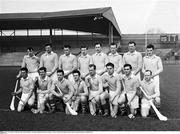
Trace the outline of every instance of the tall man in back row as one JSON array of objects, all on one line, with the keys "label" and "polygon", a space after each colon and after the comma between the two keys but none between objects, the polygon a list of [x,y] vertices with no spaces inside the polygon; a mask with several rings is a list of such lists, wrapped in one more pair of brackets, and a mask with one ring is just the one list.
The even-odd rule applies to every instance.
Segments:
[{"label": "tall man in back row", "polygon": [[[40,62],[38,57],[36,55],[35,57],[34,51],[32,47],[28,47],[30,48],[27,48],[27,56],[26,54],[23,58],[23,61],[21,67],[24,68],[24,67],[28,69],[28,77],[31,77],[35,82],[35,78],[38,77],[38,73],[39,63]],[[19,73],[17,77],[20,77],[20,73]]]},{"label": "tall man in back row", "polygon": [[59,69],[62,69],[64,72],[64,77],[68,78],[70,82],[74,83],[73,75],[72,74],[73,70],[77,69],[77,59],[75,55],[71,54],[70,49],[71,47],[69,45],[65,45],[63,49],[64,50],[64,54],[60,56],[59,61]]},{"label": "tall man in back row", "polygon": [[45,50],[46,52],[41,56],[40,61],[40,67],[45,67],[47,70],[47,76],[49,76],[52,80],[56,80],[57,78],[56,71],[58,67],[58,58],[57,54],[52,51],[52,45],[53,44],[49,43],[45,45]]},{"label": "tall man in back row", "polygon": [[91,63],[95,65],[96,67],[96,73],[101,76],[103,74],[106,72],[106,66],[104,66],[108,63],[108,59],[106,54],[102,52],[102,44],[100,43],[96,43],[95,45],[95,49],[96,53],[92,55],[92,59]]},{"label": "tall man in back row", "polygon": [[163,71],[163,67],[161,58],[160,57],[155,55],[154,52],[154,46],[151,44],[149,44],[146,48],[147,56],[143,57],[143,64],[142,73],[143,71],[144,75],[146,70],[150,70],[152,72],[152,76],[151,76],[153,79],[155,83],[156,87],[160,94],[160,81],[159,74]]},{"label": "tall man in back row", "polygon": [[140,52],[136,51],[136,43],[134,42],[130,42],[129,41],[128,46],[129,51],[123,55],[123,64],[130,64],[132,67],[132,73],[136,76],[137,76],[139,80],[141,80],[140,77],[140,71],[142,67],[142,56]]},{"label": "tall man in back row", "polygon": [[122,71],[123,66],[123,62],[122,57],[121,55],[117,53],[117,44],[115,43],[111,43],[110,46],[110,53],[108,55],[109,62],[113,63],[114,65],[114,71],[117,75],[118,74]]}]

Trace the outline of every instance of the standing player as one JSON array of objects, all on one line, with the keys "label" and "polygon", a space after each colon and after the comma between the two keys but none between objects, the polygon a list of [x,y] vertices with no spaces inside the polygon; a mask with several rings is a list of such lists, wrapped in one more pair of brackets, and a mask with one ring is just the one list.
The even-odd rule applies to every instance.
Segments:
[{"label": "standing player", "polygon": [[142,72],[145,73],[145,70],[150,70],[152,73],[152,77],[154,80],[157,87],[156,87],[159,91],[160,93],[160,81],[159,74],[163,71],[163,67],[161,58],[160,57],[155,55],[154,52],[154,45],[150,44],[146,47],[147,56],[143,57],[143,65]]},{"label": "standing player", "polygon": [[119,74],[122,70],[123,65],[122,56],[117,53],[117,44],[113,43],[111,43],[110,46],[110,53],[108,55],[109,62],[110,62],[114,64],[114,69],[115,73]]},{"label": "standing player", "polygon": [[[70,81],[64,78],[64,71],[62,70],[57,70],[57,75],[58,79],[55,81],[53,81],[52,88],[51,90],[56,90],[56,89],[61,91],[62,93],[60,96],[60,98],[62,98],[64,102],[65,103],[69,103],[71,106],[72,100],[72,98],[74,93],[74,89]],[[70,114],[67,107],[66,106],[65,112],[66,110],[66,114]]]},{"label": "standing player", "polygon": [[[101,116],[102,112],[100,102],[100,95],[103,91],[103,88],[102,81],[99,75],[96,74],[96,66],[94,64],[90,64],[89,67],[89,74],[86,78],[85,80],[88,88],[89,90],[89,106],[91,115],[96,116],[96,112],[98,111]],[[96,110],[96,106],[97,104],[97,108]]]},{"label": "standing player", "polygon": [[125,53],[123,56],[123,64],[130,64],[132,67],[132,73],[136,76],[137,76],[139,80],[141,80],[140,75],[140,71],[142,67],[142,57],[141,53],[136,51],[136,43],[134,42],[129,42],[128,45],[129,52]]},{"label": "standing player", "polygon": [[[104,104],[106,103],[106,100],[105,99],[109,98],[110,108],[111,117],[116,118],[117,118],[118,106],[118,99],[120,95],[121,89],[121,87],[119,75],[117,75],[114,71],[114,64],[110,63],[107,63],[106,65],[107,71],[108,73],[103,75],[103,84],[105,89],[108,89],[102,93],[101,96],[101,102],[102,106],[108,104]],[[105,116],[108,114],[105,112]],[[105,111],[106,111],[107,110],[107,106],[106,109]]]},{"label": "standing player", "polygon": [[92,55],[92,60],[91,58],[92,61],[90,62],[96,66],[96,73],[101,76],[102,74],[106,72],[106,67],[105,66],[108,62],[108,60],[107,55],[102,52],[102,47],[101,43],[96,43],[95,45],[95,49],[96,53]]},{"label": "standing player", "polygon": [[[139,79],[135,76],[134,75],[132,72],[132,66],[129,64],[125,64],[124,67],[125,76],[122,78],[122,82],[124,87],[124,91],[121,94],[118,100],[118,103],[122,106],[126,101],[128,101],[127,104],[130,108],[130,114],[128,116],[130,119],[135,118],[135,115],[137,111],[136,110],[139,106],[138,102],[139,100],[138,96],[136,95],[137,89],[138,86],[139,88]],[[127,100],[126,99],[126,94],[127,96]]]},{"label": "standing player", "polygon": [[78,70],[74,70],[73,73],[73,75],[75,83],[74,82],[73,86],[75,90],[75,92],[72,99],[73,103],[73,108],[76,112],[77,111],[80,103],[81,103],[81,106],[82,114],[85,114],[86,110],[87,99],[88,95],[88,90],[86,85],[84,81],[82,81],[80,77],[81,75],[79,71]]},{"label": "standing player", "polygon": [[16,92],[12,93],[12,95],[16,95],[22,92],[21,99],[21,101],[19,101],[18,108],[17,107],[18,112],[22,112],[20,111],[24,110],[24,106],[25,106],[27,102],[30,107],[33,106],[35,98],[34,93],[33,95],[34,83],[31,77],[28,76],[28,69],[26,68],[21,68],[20,71],[20,73],[22,77],[20,80],[20,89]]},{"label": "standing player", "polygon": [[149,115],[149,111],[151,106],[149,102],[149,100],[151,100],[152,99],[155,105],[156,104],[157,106],[160,105],[160,93],[156,86],[156,84],[154,80],[152,78],[152,72],[150,70],[146,70],[144,74],[144,79],[140,82],[140,86],[141,86],[148,96],[147,98],[145,95],[143,95],[141,107],[141,114],[143,117],[147,117]]},{"label": "standing player", "polygon": [[[27,48],[27,55],[24,56],[23,61],[21,66],[22,68],[26,67],[28,70],[28,77],[31,77],[34,81],[37,76],[38,78],[38,74],[39,62],[40,62],[38,57],[34,55],[34,52],[32,47],[28,47],[30,48]],[[20,75],[20,73],[19,73],[17,77],[21,76]]]},{"label": "standing player", "polygon": [[88,54],[87,53],[87,47],[85,46],[81,46],[81,54],[79,58],[78,59],[78,69],[80,70],[81,76],[82,79],[86,79],[84,78],[88,75],[89,71],[88,68],[91,60],[91,56]]},{"label": "standing player", "polygon": [[46,52],[41,56],[40,61],[40,67],[45,67],[47,70],[47,76],[49,76],[52,80],[56,80],[57,78],[56,71],[58,67],[58,58],[57,54],[52,51],[52,44],[49,43],[45,45],[45,48]]},{"label": "standing player", "polygon": [[64,54],[60,56],[59,61],[59,69],[62,69],[64,72],[65,73],[64,76],[68,78],[70,81],[71,82],[73,83],[74,81],[73,76],[72,74],[73,70],[77,69],[77,60],[75,55],[71,54],[70,49],[71,47],[69,45],[65,45],[63,49],[64,49]]}]

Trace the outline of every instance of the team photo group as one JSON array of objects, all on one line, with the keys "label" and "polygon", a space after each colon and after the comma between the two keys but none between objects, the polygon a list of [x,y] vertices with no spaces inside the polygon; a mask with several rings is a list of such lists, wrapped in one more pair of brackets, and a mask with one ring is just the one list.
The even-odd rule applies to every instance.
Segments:
[{"label": "team photo group", "polygon": [[[17,108],[17,112],[23,112],[26,108],[35,114],[52,113],[57,112],[59,107],[67,114],[71,115],[86,114],[90,114],[93,116],[97,116],[117,118],[121,118],[121,116],[128,116],[128,118],[133,119],[140,115],[143,118],[149,117],[150,114],[154,113],[161,120],[165,121],[168,119],[159,112],[161,104],[160,93],[160,79],[159,75],[163,70],[162,59],[154,54],[154,45],[150,44],[146,46],[145,56],[143,57],[141,53],[136,50],[136,43],[131,40],[128,44],[128,52],[124,53],[123,56],[116,51],[118,47],[116,43],[111,43],[109,46],[109,51],[107,54],[103,53],[102,46],[104,44],[98,43],[93,44],[95,53],[91,55],[88,54],[88,46],[80,46],[80,54],[76,57],[71,51],[71,46],[67,45],[63,46],[64,54],[59,56],[52,50],[53,46],[49,43],[44,46],[45,53],[38,57],[35,55],[33,48],[27,48],[27,55],[24,56],[19,74],[17,76],[17,80],[15,90],[12,94],[13,98],[17,98],[19,101]],[[14,102],[12,98],[12,102],[10,108],[14,110]],[[17,96],[21,93],[21,97]]]}]

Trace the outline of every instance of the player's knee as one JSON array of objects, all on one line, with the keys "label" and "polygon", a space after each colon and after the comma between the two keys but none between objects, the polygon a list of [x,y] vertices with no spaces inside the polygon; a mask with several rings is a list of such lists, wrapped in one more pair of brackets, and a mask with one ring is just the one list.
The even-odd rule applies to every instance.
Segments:
[{"label": "player's knee", "polygon": [[85,96],[81,96],[80,100],[82,101],[80,102],[86,102],[87,101],[87,97]]},{"label": "player's knee", "polygon": [[149,108],[143,107],[141,109],[141,116],[143,117],[147,117],[149,114]]},{"label": "player's knee", "polygon": [[156,97],[154,103],[157,107],[160,107],[161,103],[160,97]]}]

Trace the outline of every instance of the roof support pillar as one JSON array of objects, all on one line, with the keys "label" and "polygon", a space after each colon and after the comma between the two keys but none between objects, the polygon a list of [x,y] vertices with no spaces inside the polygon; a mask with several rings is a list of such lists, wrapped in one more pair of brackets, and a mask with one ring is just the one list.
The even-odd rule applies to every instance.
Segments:
[{"label": "roof support pillar", "polygon": [[108,30],[109,36],[109,43],[110,45],[113,41],[113,26],[111,22],[109,22],[109,32]]},{"label": "roof support pillar", "polygon": [[50,28],[50,32],[49,43],[52,43],[52,28]]}]

